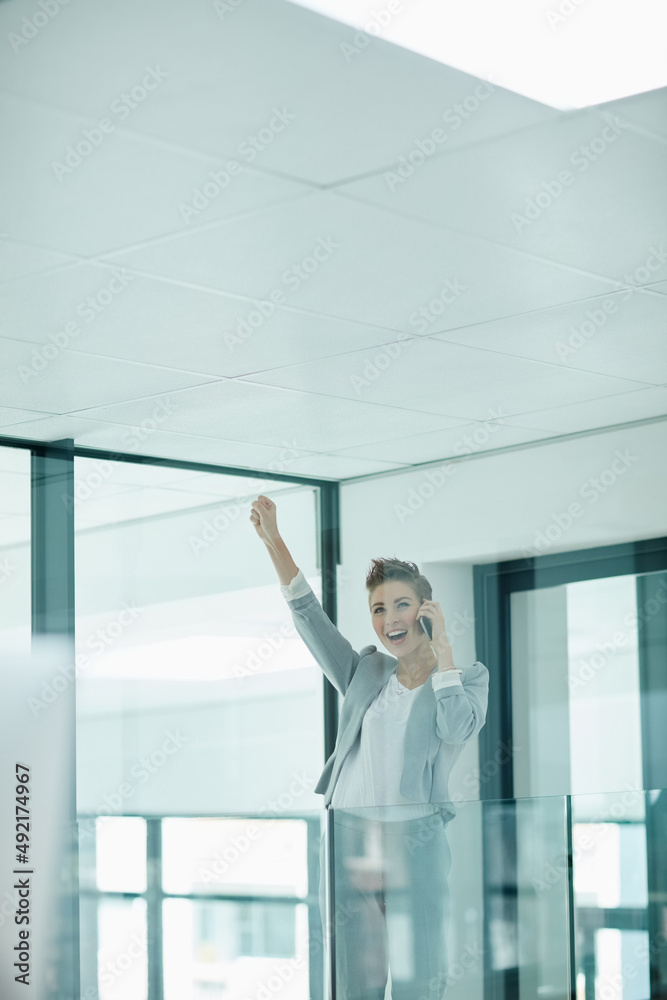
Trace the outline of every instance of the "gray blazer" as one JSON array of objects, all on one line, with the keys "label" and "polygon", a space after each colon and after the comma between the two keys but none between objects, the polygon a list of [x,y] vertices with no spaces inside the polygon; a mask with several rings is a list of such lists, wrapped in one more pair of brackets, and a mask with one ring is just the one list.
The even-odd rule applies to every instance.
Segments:
[{"label": "gray blazer", "polygon": [[[449,775],[461,752],[463,745],[477,735],[485,722],[488,699],[489,671],[483,663],[476,661],[471,665],[462,668],[461,683],[435,690],[429,677],[415,697],[406,726],[403,770],[400,785],[401,794],[412,801],[447,804],[443,811],[455,816],[456,810],[449,800]],[[324,796],[324,806],[330,805],[335,785],[345,758],[359,734],[365,712],[396,668],[398,660],[371,644],[356,652],[329,619],[312,589],[308,594],[287,601],[298,633],[329,680],[343,697],[335,746],[314,789]]]}]

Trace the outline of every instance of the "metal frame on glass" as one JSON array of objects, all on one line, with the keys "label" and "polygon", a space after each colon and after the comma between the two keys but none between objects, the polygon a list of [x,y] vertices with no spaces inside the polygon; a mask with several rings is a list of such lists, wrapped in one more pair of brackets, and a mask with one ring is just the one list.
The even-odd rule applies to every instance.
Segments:
[{"label": "metal frame on glass", "polygon": [[[481,661],[493,666],[494,683],[490,685],[487,721],[480,733],[480,761],[492,760],[499,744],[513,745],[512,704],[511,622],[510,601],[511,593],[615,576],[637,575],[637,606],[642,608],[658,582],[667,579],[667,537],[658,538],[479,565],[473,570],[476,650]],[[665,724],[665,645],[667,641],[667,605],[660,614],[651,615],[644,624],[639,638],[639,668],[645,790],[667,788],[667,728]],[[620,929],[641,929],[657,934],[662,917],[667,879],[667,850],[662,846],[667,830],[665,792],[651,806],[645,794],[648,861],[649,924],[635,912],[619,908],[617,923],[605,924]],[[511,755],[507,763],[488,776],[479,793],[483,800],[507,799],[506,857],[516,859],[516,815],[512,808],[514,785]],[[489,920],[485,918],[484,940],[486,1000],[513,1000],[518,994],[518,967],[497,970],[492,968]],[[576,998],[576,958],[575,954],[571,795],[564,798],[567,825],[570,967],[570,993]],[[649,952],[652,996],[667,996],[666,948]],[[489,849],[483,840],[485,915],[490,912],[489,886],[494,873],[489,871]],[[516,919],[516,886],[502,886],[511,919]],[[593,996],[587,975],[586,1000]],[[485,835],[490,825],[483,820]]]}]

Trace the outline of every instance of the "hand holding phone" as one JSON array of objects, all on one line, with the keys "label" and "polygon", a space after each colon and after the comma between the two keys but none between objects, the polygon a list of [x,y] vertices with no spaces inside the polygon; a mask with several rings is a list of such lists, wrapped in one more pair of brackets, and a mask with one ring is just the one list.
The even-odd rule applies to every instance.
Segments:
[{"label": "hand holding phone", "polygon": [[424,631],[428,639],[431,640],[432,638],[432,624],[430,619],[425,616],[420,616],[419,620]]}]

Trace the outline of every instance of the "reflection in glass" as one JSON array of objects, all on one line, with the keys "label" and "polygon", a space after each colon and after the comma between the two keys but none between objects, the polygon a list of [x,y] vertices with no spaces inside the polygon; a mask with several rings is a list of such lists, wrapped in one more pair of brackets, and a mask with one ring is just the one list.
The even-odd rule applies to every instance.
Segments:
[{"label": "reflection in glass", "polygon": [[587,1000],[594,988],[596,996],[612,995],[620,1000],[644,1000],[649,994],[647,852],[644,791],[627,790],[603,795],[572,797],[574,915],[576,940],[577,984],[577,1000]]},{"label": "reflection in glass", "polygon": [[635,575],[583,581],[567,585],[567,621],[571,772],[571,794],[602,792],[625,788],[642,788],[642,762],[636,586]]},{"label": "reflection in glass", "polygon": [[640,789],[643,785],[636,582],[634,575],[589,580],[511,593],[512,686],[513,739],[526,750],[514,758],[515,795],[585,794],[631,788]]},{"label": "reflection in glass", "polygon": [[98,905],[98,929],[99,937],[98,960],[98,978],[99,1000],[148,1000],[146,902],[141,898],[127,900],[102,897]]},{"label": "reflection in glass", "polygon": [[306,904],[208,901],[177,899],[167,899],[163,907],[165,1000],[206,1000],[218,996],[227,1000],[246,1000],[260,996],[268,998],[279,993],[281,1000],[309,1000],[307,909]]}]

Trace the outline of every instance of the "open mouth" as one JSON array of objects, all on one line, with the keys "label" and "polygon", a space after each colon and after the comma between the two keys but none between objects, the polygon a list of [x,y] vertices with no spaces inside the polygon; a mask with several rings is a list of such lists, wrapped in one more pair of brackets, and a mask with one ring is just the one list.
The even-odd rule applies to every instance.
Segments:
[{"label": "open mouth", "polygon": [[402,644],[405,640],[407,636],[407,630],[393,630],[387,634],[387,639],[394,645],[398,645]]}]

